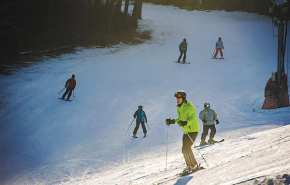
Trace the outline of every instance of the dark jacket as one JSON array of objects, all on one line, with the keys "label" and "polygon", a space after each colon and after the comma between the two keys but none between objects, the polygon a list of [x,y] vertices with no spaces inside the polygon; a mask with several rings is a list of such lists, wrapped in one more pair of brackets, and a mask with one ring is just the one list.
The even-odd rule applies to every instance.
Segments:
[{"label": "dark jacket", "polygon": [[137,116],[136,122],[144,122],[144,118],[147,123],[147,118],[145,112],[142,110],[138,109],[133,116],[135,119]]},{"label": "dark jacket", "polygon": [[71,90],[74,90],[76,86],[76,80],[72,78],[71,78],[67,80],[65,86],[66,87]]},{"label": "dark jacket", "polygon": [[180,51],[185,52],[187,51],[187,43],[188,42],[184,41],[180,43],[179,48]]}]

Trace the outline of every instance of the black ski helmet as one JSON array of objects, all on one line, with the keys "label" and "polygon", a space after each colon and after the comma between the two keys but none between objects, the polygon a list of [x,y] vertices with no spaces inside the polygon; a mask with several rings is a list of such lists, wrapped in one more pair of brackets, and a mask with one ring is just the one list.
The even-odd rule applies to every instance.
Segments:
[{"label": "black ski helmet", "polygon": [[139,104],[138,109],[143,109],[143,107],[144,106],[140,105]]},{"label": "black ski helmet", "polygon": [[73,73],[72,78],[75,78],[75,75]]},{"label": "black ski helmet", "polygon": [[186,92],[182,90],[178,90],[180,91],[176,92],[174,96],[177,97],[179,96],[177,95],[182,95],[180,96],[183,100],[183,103],[186,99]]},{"label": "black ski helmet", "polygon": [[208,105],[210,108],[210,103],[209,102],[205,102],[204,104],[204,108],[206,108]]}]

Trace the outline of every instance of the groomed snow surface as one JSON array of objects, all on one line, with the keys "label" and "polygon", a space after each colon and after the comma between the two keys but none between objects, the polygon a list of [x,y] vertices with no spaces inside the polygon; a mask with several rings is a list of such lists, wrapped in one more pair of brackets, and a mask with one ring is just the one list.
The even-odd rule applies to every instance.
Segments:
[{"label": "groomed snow surface", "polygon": [[[16,185],[25,184],[79,184],[122,185],[157,184],[161,182],[178,185],[191,184],[205,185],[269,183],[271,178],[289,185],[290,163],[290,111],[289,107],[270,110],[261,110],[264,100],[264,87],[272,72],[277,71],[277,37],[273,37],[272,20],[268,17],[250,13],[214,11],[210,12],[181,10],[170,6],[143,5],[143,17],[138,28],[142,31],[150,30],[153,38],[143,44],[133,46],[121,44],[108,48],[79,49],[75,54],[66,54],[56,58],[48,58],[41,62],[22,69],[9,76],[1,76],[0,105],[0,184]],[[211,102],[211,108],[217,112],[220,123],[217,127],[216,140],[224,138],[224,142],[198,149],[192,148],[197,161],[206,169],[178,179],[169,180],[184,169],[185,163],[181,152],[182,142],[182,129],[177,125],[165,126],[165,118],[177,118],[174,93],[180,89],[185,90],[189,101],[195,106],[197,115],[203,108],[204,102]],[[147,137],[143,138],[142,127],[138,128],[138,139],[131,138],[135,123],[129,128],[138,105],[143,105],[148,118]],[[65,102],[58,99],[63,93],[58,94],[65,82],[72,74],[76,75],[77,85],[72,102]],[[174,64],[179,55],[178,46],[184,37],[188,41],[187,61],[192,64]],[[225,47],[223,60],[210,60],[218,37],[222,37]],[[199,145],[201,132],[194,144]],[[202,123],[199,119],[199,125],[202,132]],[[290,54],[288,47],[286,57]],[[287,64],[286,71],[290,71]],[[167,142],[168,147],[166,164]],[[208,166],[202,157],[206,159]]]}]

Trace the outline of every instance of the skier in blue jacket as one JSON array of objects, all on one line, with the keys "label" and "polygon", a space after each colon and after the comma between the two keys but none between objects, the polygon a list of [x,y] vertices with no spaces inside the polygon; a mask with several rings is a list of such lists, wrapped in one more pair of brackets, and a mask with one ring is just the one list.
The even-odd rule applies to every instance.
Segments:
[{"label": "skier in blue jacket", "polygon": [[[199,114],[200,121],[201,119],[203,123],[203,132],[201,137],[201,141],[200,145],[205,145],[215,143],[217,142],[213,139],[216,133],[216,129],[215,124],[219,124],[219,123],[216,112],[212,109],[210,109],[210,105],[207,101],[205,104],[204,102],[204,110],[202,110]],[[210,137],[208,141],[208,144],[205,140],[208,134],[209,129],[211,130]]]},{"label": "skier in blue jacket", "polygon": [[146,113],[142,110],[143,108],[144,107],[140,105],[139,107],[138,105],[138,110],[134,113],[133,117],[136,118],[137,116],[136,122],[136,126],[133,132],[133,137],[136,138],[138,137],[136,135],[139,128],[140,124],[141,123],[144,135],[145,138],[146,136],[147,131],[146,129],[144,121],[146,121],[147,124],[147,120]]}]

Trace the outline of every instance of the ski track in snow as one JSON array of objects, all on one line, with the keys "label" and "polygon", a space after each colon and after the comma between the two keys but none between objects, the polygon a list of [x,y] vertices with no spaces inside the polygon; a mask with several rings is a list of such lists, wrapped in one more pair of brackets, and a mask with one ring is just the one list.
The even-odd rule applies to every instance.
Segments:
[{"label": "ski track in snow", "polygon": [[[181,89],[186,90],[188,99],[193,102],[197,115],[203,108],[203,103],[208,101],[217,113],[220,123],[217,127],[216,140],[225,138],[224,142],[200,149],[210,166],[206,165],[197,150],[193,149],[196,158],[206,169],[182,178],[168,181],[163,184],[219,184],[250,183],[256,179],[290,172],[289,125],[290,108],[270,110],[261,109],[264,99],[264,87],[272,72],[276,71],[277,49],[277,38],[272,36],[271,18],[255,14],[217,11],[208,12],[180,10],[171,6],[158,6],[143,4],[143,19],[139,23],[139,30],[152,30],[152,39],[142,44],[131,46],[120,44],[110,48],[95,48],[87,49],[79,48],[75,54],[66,54],[56,58],[48,58],[40,63],[34,64],[11,75],[1,77],[0,132],[0,184],[119,184],[125,185],[142,184],[155,184],[173,177],[185,167],[181,151],[181,142],[182,132],[178,125],[170,125],[169,130],[168,170],[166,170],[166,131],[165,118],[176,118],[176,103],[173,93]],[[147,137],[143,138],[142,127],[138,131],[138,139],[130,137],[135,126],[135,120],[126,134],[126,132],[133,119],[133,115],[138,105],[143,105],[150,127]],[[76,74],[77,85],[72,102],[57,101],[62,94],[57,94],[71,74]],[[188,44],[187,60],[190,65],[177,65],[173,62],[179,57],[178,46],[183,38],[187,38]],[[221,36],[225,44],[224,60],[210,60],[215,42]],[[199,144],[201,132],[195,143]],[[198,122],[202,130],[202,122]]]}]

